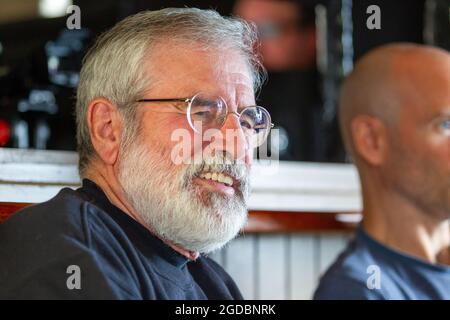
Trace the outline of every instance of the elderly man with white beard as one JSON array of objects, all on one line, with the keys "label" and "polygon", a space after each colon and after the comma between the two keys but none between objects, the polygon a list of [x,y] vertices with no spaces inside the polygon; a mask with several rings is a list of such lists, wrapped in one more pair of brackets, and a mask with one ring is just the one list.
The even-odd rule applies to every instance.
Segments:
[{"label": "elderly man with white beard", "polygon": [[271,126],[270,116],[264,108],[255,105],[255,92],[261,84],[264,73],[258,58],[256,33],[253,27],[240,20],[222,17],[214,11],[194,9],[165,9],[158,11],[142,12],[127,18],[99,37],[84,59],[77,91],[76,114],[80,177],[84,180],[82,187],[76,190],[65,188],[51,200],[22,210],[0,226],[0,298],[82,299],[242,299],[241,294],[233,281],[220,266],[204,255],[220,248],[235,237],[247,220],[246,200],[249,194],[249,172],[252,161],[253,149],[265,141]]}]

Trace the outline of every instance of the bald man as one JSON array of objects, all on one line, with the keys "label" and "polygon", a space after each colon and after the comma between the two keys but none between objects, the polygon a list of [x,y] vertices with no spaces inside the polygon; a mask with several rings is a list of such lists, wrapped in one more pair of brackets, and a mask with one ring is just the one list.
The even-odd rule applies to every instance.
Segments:
[{"label": "bald man", "polygon": [[344,140],[359,172],[363,198],[363,220],[354,239],[324,275],[314,296],[315,299],[450,299],[450,52],[431,47],[409,44],[392,44],[375,49],[359,60],[351,74],[344,82],[341,93],[339,117]]}]

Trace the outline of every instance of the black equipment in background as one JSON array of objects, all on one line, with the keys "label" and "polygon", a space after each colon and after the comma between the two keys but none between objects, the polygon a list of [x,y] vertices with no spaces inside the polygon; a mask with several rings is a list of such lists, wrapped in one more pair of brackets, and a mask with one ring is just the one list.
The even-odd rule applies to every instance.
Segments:
[{"label": "black equipment in background", "polygon": [[29,59],[4,75],[0,74],[0,82],[5,84],[4,91],[0,92],[0,96],[7,101],[0,101],[0,105],[4,105],[5,115],[3,116],[10,127],[9,141],[4,144],[8,147],[42,149],[60,149],[71,150],[75,149],[75,128],[73,116],[74,91],[78,83],[82,59],[87,49],[87,45],[90,40],[90,33],[87,29],[73,30],[63,29],[56,40],[47,42],[34,51]]}]

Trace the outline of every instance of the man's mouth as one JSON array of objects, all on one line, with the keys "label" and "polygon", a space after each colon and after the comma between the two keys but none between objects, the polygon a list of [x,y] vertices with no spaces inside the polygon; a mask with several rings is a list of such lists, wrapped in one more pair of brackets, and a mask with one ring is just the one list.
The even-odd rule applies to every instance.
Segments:
[{"label": "man's mouth", "polygon": [[208,189],[217,192],[217,191],[225,194],[231,196],[235,194],[235,189],[239,182],[230,175],[225,172],[218,172],[205,170],[199,174],[194,179],[195,182]]},{"label": "man's mouth", "polygon": [[233,178],[228,175],[223,173],[211,172],[204,172],[199,175],[199,177],[206,180],[210,180],[219,182],[231,187],[233,184]]}]

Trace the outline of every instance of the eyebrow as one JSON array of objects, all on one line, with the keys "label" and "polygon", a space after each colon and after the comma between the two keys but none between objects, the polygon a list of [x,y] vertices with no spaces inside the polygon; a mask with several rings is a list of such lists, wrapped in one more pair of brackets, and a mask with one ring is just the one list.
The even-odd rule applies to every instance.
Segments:
[{"label": "eyebrow", "polygon": [[[255,100],[255,102],[250,104],[241,104],[237,106],[237,111],[238,113],[242,112],[245,108],[258,105]],[[230,101],[218,93],[212,93],[212,95],[216,95],[218,97],[222,97],[222,99],[224,99],[229,109],[230,107]],[[200,92],[196,91],[190,95],[184,96],[187,98],[185,99],[191,98],[196,94]]]},{"label": "eyebrow", "polygon": [[449,108],[445,110],[440,110],[430,115],[429,116],[426,121],[428,122],[428,121],[432,122],[436,121],[440,119],[446,118],[450,118],[450,108]]},{"label": "eyebrow", "polygon": [[242,104],[242,103],[237,106],[237,109],[238,113],[242,112],[245,108],[258,105],[255,100],[253,103],[247,104]]},{"label": "eyebrow", "polygon": [[237,108],[237,112],[240,113],[246,108],[250,106],[251,105],[247,105],[243,106],[238,106]]},{"label": "eyebrow", "polygon": [[441,110],[437,112],[433,115],[434,118],[445,117],[450,117],[450,107],[444,110]]}]

